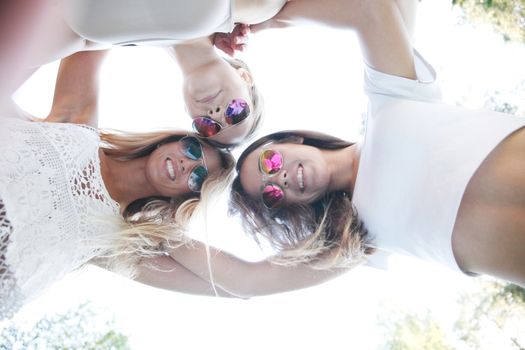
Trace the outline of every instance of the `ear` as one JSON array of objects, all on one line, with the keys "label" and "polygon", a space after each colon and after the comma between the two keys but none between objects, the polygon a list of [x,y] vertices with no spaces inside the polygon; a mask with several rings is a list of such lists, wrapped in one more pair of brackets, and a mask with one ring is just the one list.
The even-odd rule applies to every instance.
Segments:
[{"label": "ear", "polygon": [[253,78],[252,74],[247,70],[244,68],[237,68],[236,71],[239,75],[246,83],[249,87],[253,86],[254,85]]}]

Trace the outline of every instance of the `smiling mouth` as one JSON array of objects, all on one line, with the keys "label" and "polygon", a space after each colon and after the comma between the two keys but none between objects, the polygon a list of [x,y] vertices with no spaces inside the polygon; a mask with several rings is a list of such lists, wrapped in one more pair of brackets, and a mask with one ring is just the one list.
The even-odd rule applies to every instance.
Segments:
[{"label": "smiling mouth", "polygon": [[205,97],[201,99],[200,99],[195,100],[199,103],[208,103],[214,100],[222,91],[223,90],[219,90],[218,92],[213,95],[210,95]]},{"label": "smiling mouth", "polygon": [[304,182],[304,173],[303,175],[304,169],[302,165],[303,164],[299,164],[297,171],[297,180],[299,187],[300,191],[303,193],[305,189]]},{"label": "smiling mouth", "polygon": [[167,171],[171,180],[174,181],[175,179],[175,172],[173,163],[171,159],[169,158],[167,158],[165,162]]}]

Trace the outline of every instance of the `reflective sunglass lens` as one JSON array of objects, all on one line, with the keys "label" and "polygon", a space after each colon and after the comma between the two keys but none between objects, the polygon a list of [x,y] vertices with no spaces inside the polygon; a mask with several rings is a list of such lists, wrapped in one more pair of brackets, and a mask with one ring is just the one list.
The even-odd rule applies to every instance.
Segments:
[{"label": "reflective sunglass lens", "polygon": [[186,137],[181,140],[183,154],[188,158],[192,160],[197,160],[201,158],[202,156],[202,149],[201,145],[197,139],[193,137]]},{"label": "reflective sunglass lens", "polygon": [[282,202],[284,198],[284,193],[282,189],[278,186],[273,184],[267,184],[262,191],[262,201],[265,206],[269,209],[274,209],[278,207]]},{"label": "reflective sunglass lens", "polygon": [[247,118],[250,112],[249,104],[243,99],[234,99],[229,103],[225,113],[225,119],[227,123],[231,125],[236,124]]},{"label": "reflective sunglass lens", "polygon": [[260,160],[260,167],[263,172],[269,175],[272,175],[280,171],[283,165],[283,160],[282,156],[279,152],[271,150],[266,150],[261,153]]},{"label": "reflective sunglass lens", "polygon": [[203,166],[198,166],[193,169],[193,170],[190,175],[188,181],[188,185],[191,191],[196,192],[200,192],[203,183],[206,179],[208,175],[208,173],[207,169]]},{"label": "reflective sunglass lens", "polygon": [[221,128],[220,124],[219,124],[212,119],[204,117],[198,117],[200,118],[195,118],[193,121],[193,127],[194,131],[198,133],[204,137],[208,137],[216,135],[221,129]]}]

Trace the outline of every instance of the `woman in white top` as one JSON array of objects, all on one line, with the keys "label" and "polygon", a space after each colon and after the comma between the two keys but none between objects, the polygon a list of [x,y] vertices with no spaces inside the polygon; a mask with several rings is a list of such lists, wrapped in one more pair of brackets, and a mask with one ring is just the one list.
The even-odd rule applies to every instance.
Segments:
[{"label": "woman in white top", "polygon": [[[199,201],[202,187],[215,186],[232,170],[234,160],[230,154],[202,142],[191,133],[171,130],[151,133],[133,134],[103,132],[85,124],[96,125],[97,87],[96,71],[104,52],[79,52],[63,60],[59,72],[53,107],[50,116],[43,122],[3,116],[0,122],[0,318],[9,317],[23,304],[38,296],[56,280],[87,263],[92,263],[124,274],[139,281],[163,288],[191,293],[212,294],[210,285],[179,265],[166,254],[171,248],[184,242],[184,228]],[[66,121],[83,125],[59,123],[55,121]]]},{"label": "woman in white top", "polygon": [[[255,85],[251,72],[242,61],[235,59],[223,59],[214,48],[213,40],[217,38],[213,33],[233,31],[235,23],[257,24],[272,17],[285,5],[286,0],[267,0],[263,1],[247,0],[230,1],[218,0],[209,1],[201,0],[152,1],[118,0],[85,1],[81,0],[38,0],[34,11],[30,8],[24,8],[23,3],[6,8],[6,12],[19,17],[16,21],[8,21],[0,36],[0,41],[5,57],[0,56],[0,72],[4,77],[0,91],[11,91],[37,68],[43,64],[83,50],[93,50],[107,48],[111,45],[139,45],[143,44],[169,47],[181,69],[184,78],[183,91],[186,108],[193,120],[193,127],[195,131],[215,144],[222,147],[233,146],[254,134],[261,122],[262,110],[262,99]],[[242,40],[248,26],[238,26],[235,30],[240,42],[225,46],[223,37],[217,45],[229,53],[244,46]]]},{"label": "woman in white top", "polygon": [[[442,264],[468,275],[486,274],[525,286],[525,147],[525,118],[482,110],[469,110],[440,103],[432,69],[411,47],[409,38],[415,1],[350,1],[330,0],[323,2],[305,0],[289,2],[268,26],[288,25],[300,20],[315,20],[335,26],[354,28],[359,36],[366,65],[365,88],[370,100],[365,136],[362,143],[356,144],[318,133],[293,131],[276,133],[257,140],[244,151],[237,163],[238,174],[232,189],[231,210],[239,214],[247,231],[255,237],[267,239],[280,251],[272,260],[286,266],[277,266],[268,262],[248,263],[223,254],[210,254],[214,281],[225,290],[249,296],[279,292],[320,283],[373,256],[376,250],[406,254]],[[196,249],[180,248],[169,253],[177,261],[204,278],[209,278],[202,245]],[[344,267],[328,270],[308,270],[312,268]]]}]

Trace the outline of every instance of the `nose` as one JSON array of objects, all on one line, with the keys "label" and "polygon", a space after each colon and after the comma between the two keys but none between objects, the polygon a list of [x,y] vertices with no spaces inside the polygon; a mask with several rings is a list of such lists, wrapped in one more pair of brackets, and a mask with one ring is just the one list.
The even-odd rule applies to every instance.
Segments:
[{"label": "nose", "polygon": [[191,171],[194,167],[196,165],[200,163],[200,160],[193,160],[186,157],[185,156],[181,156],[178,161],[179,169],[180,173],[184,175],[185,175]]},{"label": "nose", "polygon": [[215,118],[213,119],[218,119],[222,117],[223,107],[219,106],[216,106],[209,108],[208,113],[209,116]]},{"label": "nose", "polygon": [[283,169],[281,169],[278,174],[274,177],[274,181],[281,186],[281,187],[286,188],[289,186],[289,179],[287,170]]}]

